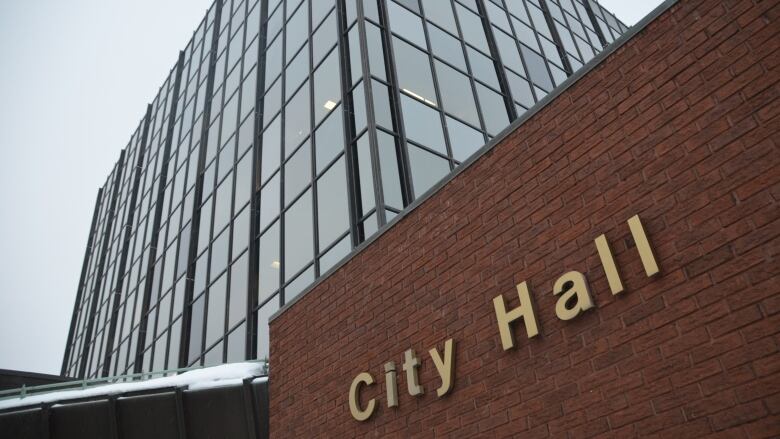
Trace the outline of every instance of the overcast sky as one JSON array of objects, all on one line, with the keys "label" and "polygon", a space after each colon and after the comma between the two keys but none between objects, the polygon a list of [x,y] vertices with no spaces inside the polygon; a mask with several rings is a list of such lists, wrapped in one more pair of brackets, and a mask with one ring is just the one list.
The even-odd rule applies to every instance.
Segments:
[{"label": "overcast sky", "polygon": [[[97,193],[154,95],[210,5],[211,0],[35,0],[0,1],[0,201],[0,368],[59,374],[95,199]],[[605,0],[600,2],[631,26],[661,1]]]}]

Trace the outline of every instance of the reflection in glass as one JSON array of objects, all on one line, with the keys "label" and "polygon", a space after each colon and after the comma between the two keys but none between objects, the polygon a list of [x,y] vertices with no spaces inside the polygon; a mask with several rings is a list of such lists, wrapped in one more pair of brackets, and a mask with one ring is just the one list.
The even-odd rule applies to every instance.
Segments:
[{"label": "reflection in glass", "polygon": [[407,138],[412,140],[446,155],[446,151],[439,113],[431,108],[402,94],[401,99],[404,122],[406,129]]}]

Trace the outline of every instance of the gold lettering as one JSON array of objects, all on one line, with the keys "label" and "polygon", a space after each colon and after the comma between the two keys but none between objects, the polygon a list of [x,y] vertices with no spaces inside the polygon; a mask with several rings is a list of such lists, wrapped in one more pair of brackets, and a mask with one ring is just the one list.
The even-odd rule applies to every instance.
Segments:
[{"label": "gold lettering", "polygon": [[387,407],[398,407],[397,384],[397,378],[396,374],[395,363],[391,361],[384,365],[386,386],[387,400]]},{"label": "gold lettering", "polygon": [[514,346],[514,341],[511,328],[510,323],[520,318],[523,318],[528,339],[538,335],[538,329],[530,296],[526,282],[522,282],[516,286],[521,305],[507,313],[503,296],[499,295],[494,298],[493,302],[498,323],[502,344],[504,350],[508,350]]},{"label": "gold lettering", "polygon": [[374,382],[373,378],[368,372],[361,372],[352,382],[349,395],[349,405],[352,416],[358,421],[365,421],[373,414],[376,404],[373,398],[369,400],[365,410],[362,410],[359,405],[359,392],[361,385],[372,385]]},{"label": "gold lettering", "polygon": [[[589,293],[587,283],[583,274],[576,271],[572,271],[560,276],[555,283],[553,291],[554,295],[561,295],[556,304],[556,313],[559,319],[564,320],[569,320],[575,317],[584,311],[594,306]],[[577,302],[570,308],[566,306],[574,296]]]},{"label": "gold lettering", "polygon": [[423,387],[418,382],[417,368],[420,364],[420,361],[411,348],[405,352],[405,360],[403,365],[403,369],[406,373],[407,388],[410,395],[415,396],[423,394]]},{"label": "gold lettering", "polygon": [[433,361],[440,376],[442,382],[441,386],[437,389],[437,395],[440,397],[448,393],[452,386],[453,370],[453,339],[449,339],[445,342],[444,355],[444,360],[441,358],[439,353],[435,347],[429,350],[429,353]]},{"label": "gold lettering", "polygon": [[623,286],[610,248],[605,236],[602,234],[596,238],[595,242],[601,262],[607,278],[610,289],[613,295],[617,295],[623,291]]},{"label": "gold lettering", "polygon": [[647,276],[650,277],[660,272],[657,264],[649,242],[641,222],[638,215],[635,215],[628,220],[628,224],[633,238],[638,250]]}]

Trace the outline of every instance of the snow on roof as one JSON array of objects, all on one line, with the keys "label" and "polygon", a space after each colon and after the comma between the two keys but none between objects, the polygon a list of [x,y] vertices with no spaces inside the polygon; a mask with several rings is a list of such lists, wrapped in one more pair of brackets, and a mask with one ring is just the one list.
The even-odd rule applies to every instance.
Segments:
[{"label": "snow on roof", "polygon": [[[95,385],[91,387],[49,392],[26,397],[0,400],[0,410],[16,407],[28,406],[74,399],[121,394],[146,390],[175,387],[186,387],[190,389],[202,389],[240,384],[244,378],[260,377],[265,374],[265,363],[259,362],[246,362],[220,365],[188,371],[177,375],[141,381],[100,385]],[[252,381],[267,380],[266,376]]]}]

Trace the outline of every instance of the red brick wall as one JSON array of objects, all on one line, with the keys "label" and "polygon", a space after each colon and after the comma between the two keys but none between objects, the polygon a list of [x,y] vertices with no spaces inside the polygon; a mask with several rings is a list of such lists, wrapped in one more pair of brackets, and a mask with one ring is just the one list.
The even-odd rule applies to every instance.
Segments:
[{"label": "red brick wall", "polygon": [[[682,438],[716,435],[754,438],[780,435],[780,297],[778,253],[780,181],[778,51],[778,1],[681,1],[368,247],[271,323],[271,430],[274,437],[426,436],[623,437],[648,434]],[[516,348],[503,352],[492,303],[493,297],[502,293],[510,309],[518,304],[515,284],[528,281],[542,333],[527,340],[521,323],[515,326]],[[569,269],[586,273],[596,307],[568,323],[556,319],[552,283]],[[392,360],[399,368],[407,348],[414,348],[421,358],[420,383],[426,388],[423,397],[408,396],[402,371],[398,377],[399,408],[386,408],[382,364]],[[455,384],[450,394],[437,399],[438,374],[426,351],[451,337],[456,341]],[[658,277],[646,278],[625,221],[635,213],[641,216],[662,271]],[[363,388],[363,398],[377,398],[378,409],[367,422],[356,422],[350,415],[347,398],[351,380],[361,371],[371,372],[378,384]],[[592,240],[605,232],[621,272],[626,291],[620,297],[611,295]]]}]

